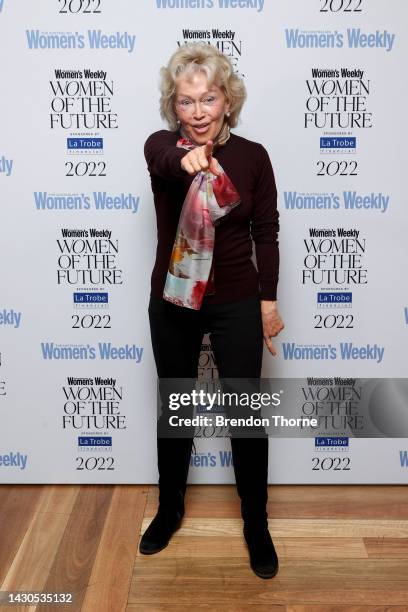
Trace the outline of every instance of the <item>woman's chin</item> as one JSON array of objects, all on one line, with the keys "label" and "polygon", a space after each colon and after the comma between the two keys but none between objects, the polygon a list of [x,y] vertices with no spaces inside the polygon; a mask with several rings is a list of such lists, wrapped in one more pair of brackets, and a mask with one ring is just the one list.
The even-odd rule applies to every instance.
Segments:
[{"label": "woman's chin", "polygon": [[208,129],[206,132],[202,133],[198,133],[194,131],[192,132],[192,136],[195,141],[200,144],[206,144],[206,143],[210,138],[210,132]]},{"label": "woman's chin", "polygon": [[213,140],[214,138],[214,130],[209,127],[207,129],[202,131],[202,130],[198,131],[194,129],[190,129],[189,132],[191,138],[197,143],[202,145],[206,144],[208,140]]}]

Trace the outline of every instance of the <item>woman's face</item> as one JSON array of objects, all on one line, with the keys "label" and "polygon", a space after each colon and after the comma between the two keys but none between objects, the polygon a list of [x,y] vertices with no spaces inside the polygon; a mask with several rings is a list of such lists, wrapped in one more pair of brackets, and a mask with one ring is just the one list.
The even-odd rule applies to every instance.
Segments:
[{"label": "woman's face", "polygon": [[214,140],[221,129],[224,119],[224,114],[228,111],[230,106],[222,89],[214,84],[209,88],[207,76],[204,72],[200,71],[192,74],[188,80],[182,76],[178,77],[176,81],[175,104],[175,110],[177,117],[180,121],[181,125],[192,140],[198,144],[203,145],[209,140]]}]

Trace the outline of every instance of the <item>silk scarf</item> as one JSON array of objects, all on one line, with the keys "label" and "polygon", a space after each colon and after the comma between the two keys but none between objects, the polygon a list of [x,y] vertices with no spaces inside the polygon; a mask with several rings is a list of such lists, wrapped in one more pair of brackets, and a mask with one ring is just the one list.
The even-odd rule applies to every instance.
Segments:
[{"label": "silk scarf", "polygon": [[[213,174],[210,170],[198,172],[192,182],[183,203],[169,265],[163,295],[164,299],[177,305],[196,310],[200,310],[204,296],[214,294],[214,282],[213,255],[215,235],[215,227],[223,217],[227,216],[231,210],[240,204],[240,196],[230,179],[218,163],[219,176]],[[226,121],[214,143],[214,148],[225,144],[230,136],[229,127]],[[190,150],[199,145],[191,141],[181,128],[181,137],[177,142],[177,146]]]}]

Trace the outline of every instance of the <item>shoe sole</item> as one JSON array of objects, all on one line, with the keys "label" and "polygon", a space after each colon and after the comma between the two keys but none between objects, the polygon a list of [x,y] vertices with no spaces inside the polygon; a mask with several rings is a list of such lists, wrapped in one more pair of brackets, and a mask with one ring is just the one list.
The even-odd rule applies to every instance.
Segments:
[{"label": "shoe sole", "polygon": [[278,573],[279,567],[280,566],[277,566],[275,571],[271,574],[263,574],[255,569],[251,566],[251,568],[256,575],[264,579],[268,579],[272,578]]},{"label": "shoe sole", "polygon": [[149,550],[143,549],[139,544],[139,552],[142,554],[149,555],[154,554],[159,552],[168,546],[169,543],[171,538],[174,534],[181,526],[182,520],[180,520],[176,525],[169,539],[166,544],[159,548],[157,548],[153,550]]}]

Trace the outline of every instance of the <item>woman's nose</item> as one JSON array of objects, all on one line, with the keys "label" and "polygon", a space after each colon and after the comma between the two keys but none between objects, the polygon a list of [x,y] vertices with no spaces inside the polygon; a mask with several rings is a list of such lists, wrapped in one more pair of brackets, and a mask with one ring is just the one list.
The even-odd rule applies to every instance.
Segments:
[{"label": "woman's nose", "polygon": [[203,116],[204,113],[201,104],[201,102],[197,101],[194,105],[194,116],[198,118]]}]

